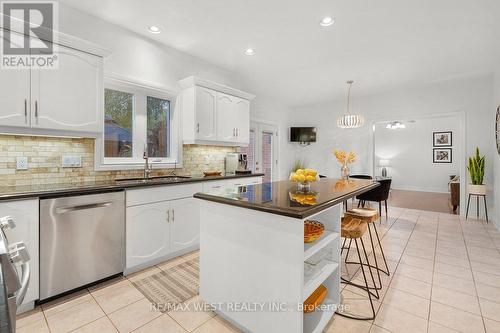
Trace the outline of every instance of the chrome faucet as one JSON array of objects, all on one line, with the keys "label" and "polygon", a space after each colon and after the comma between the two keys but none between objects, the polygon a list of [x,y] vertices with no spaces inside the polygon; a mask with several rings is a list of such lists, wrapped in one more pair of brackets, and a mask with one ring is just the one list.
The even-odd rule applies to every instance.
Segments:
[{"label": "chrome faucet", "polygon": [[152,171],[152,166],[153,165],[149,164],[149,158],[147,144],[144,149],[143,156],[144,162],[145,160],[144,167],[144,173],[143,177],[148,180]]}]

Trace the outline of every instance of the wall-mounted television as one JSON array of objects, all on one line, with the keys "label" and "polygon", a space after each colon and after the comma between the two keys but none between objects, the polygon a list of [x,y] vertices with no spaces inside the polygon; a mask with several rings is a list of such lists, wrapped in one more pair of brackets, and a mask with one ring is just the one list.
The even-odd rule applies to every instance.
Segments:
[{"label": "wall-mounted television", "polygon": [[316,127],[291,127],[290,130],[290,142],[309,143],[316,142]]}]

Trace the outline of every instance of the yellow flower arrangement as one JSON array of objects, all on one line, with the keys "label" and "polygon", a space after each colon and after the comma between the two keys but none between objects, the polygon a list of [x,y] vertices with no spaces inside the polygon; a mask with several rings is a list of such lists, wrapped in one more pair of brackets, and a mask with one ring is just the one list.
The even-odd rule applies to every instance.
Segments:
[{"label": "yellow flower arrangement", "polygon": [[347,152],[343,150],[339,150],[335,149],[334,150],[333,152],[337,160],[341,165],[345,165],[354,163],[356,160],[356,153],[352,151]]}]

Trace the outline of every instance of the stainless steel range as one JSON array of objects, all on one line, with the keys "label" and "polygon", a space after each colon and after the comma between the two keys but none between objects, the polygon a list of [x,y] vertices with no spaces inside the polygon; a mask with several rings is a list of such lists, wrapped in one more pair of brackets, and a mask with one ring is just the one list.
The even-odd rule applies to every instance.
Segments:
[{"label": "stainless steel range", "polygon": [[40,200],[40,301],[91,283],[123,272],[125,264],[125,197],[123,191],[88,195],[71,196]]},{"label": "stainless steel range", "polygon": [[[29,255],[25,244],[21,242],[10,244],[4,232],[5,230],[15,228],[15,224],[10,216],[0,218],[0,260],[1,270],[3,274],[3,286],[7,300],[7,306],[9,314],[9,332],[15,332],[15,327],[17,307],[23,302],[29,283],[30,276]],[[21,266],[21,278],[16,268],[17,264]]]}]

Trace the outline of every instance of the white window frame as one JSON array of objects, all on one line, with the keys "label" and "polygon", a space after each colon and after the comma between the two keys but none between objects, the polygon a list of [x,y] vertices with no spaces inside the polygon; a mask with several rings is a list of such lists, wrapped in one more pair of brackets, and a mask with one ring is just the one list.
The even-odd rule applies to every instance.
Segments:
[{"label": "white window frame", "polygon": [[182,167],[182,144],[180,128],[180,108],[177,107],[177,92],[164,88],[155,86],[113,77],[105,77],[104,82],[104,89],[110,89],[133,94],[132,149],[132,158],[122,157],[104,157],[104,121],[105,109],[101,120],[102,128],[101,135],[95,140],[94,159],[94,165],[96,171],[126,170],[143,169],[145,163],[142,157],[147,136],[147,96],[169,100],[170,104],[170,157],[166,158],[160,158],[150,157],[149,161],[153,166],[154,169],[160,168],[165,169]]}]

